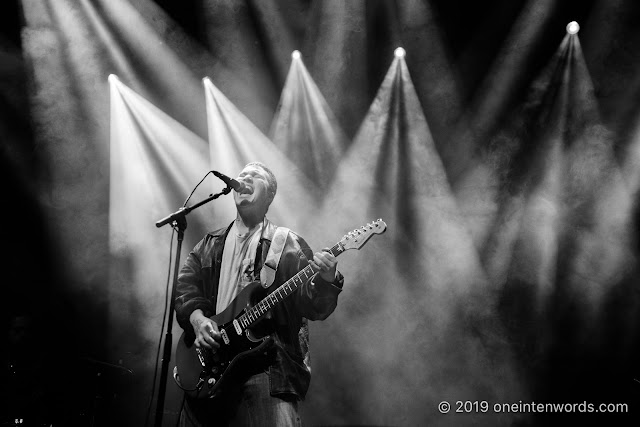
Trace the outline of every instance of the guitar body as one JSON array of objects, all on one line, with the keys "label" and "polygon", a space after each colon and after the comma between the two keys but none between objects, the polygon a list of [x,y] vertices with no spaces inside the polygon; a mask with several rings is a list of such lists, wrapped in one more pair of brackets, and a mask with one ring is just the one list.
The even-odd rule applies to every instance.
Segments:
[{"label": "guitar body", "polygon": [[246,286],[223,312],[211,317],[216,324],[224,339],[215,353],[203,347],[198,349],[193,342],[189,342],[185,333],[181,335],[176,348],[176,366],[174,370],[174,378],[178,385],[190,396],[196,398],[212,398],[219,395],[225,384],[232,382],[235,373],[240,373],[241,367],[251,363],[252,356],[267,351],[273,341],[267,333],[269,329],[265,319],[250,328],[238,331],[234,322],[264,296],[266,292],[258,280]]},{"label": "guitar body", "polygon": [[[298,287],[310,280],[315,274],[311,265],[307,265],[275,290],[268,294],[259,281],[252,282],[243,289],[223,312],[210,318],[217,324],[223,340],[215,353],[205,348],[199,349],[192,342],[188,342],[185,332],[181,336],[176,349],[176,366],[174,370],[174,378],[179,387],[193,398],[212,398],[220,394],[228,383],[232,383],[243,370],[241,366],[247,366],[256,355],[262,352],[267,352],[273,340],[269,334],[271,330],[268,321],[270,310],[296,291]],[[374,234],[382,234],[386,229],[386,224],[380,219],[347,234],[328,251],[335,257],[349,249],[360,249]]]}]

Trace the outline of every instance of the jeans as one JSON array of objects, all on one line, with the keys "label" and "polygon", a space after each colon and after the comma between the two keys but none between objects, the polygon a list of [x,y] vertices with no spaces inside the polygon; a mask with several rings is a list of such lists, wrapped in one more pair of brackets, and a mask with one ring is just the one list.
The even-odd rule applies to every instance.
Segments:
[{"label": "jeans", "polygon": [[210,427],[214,426],[253,427],[298,427],[302,425],[298,412],[298,402],[294,396],[275,397],[270,395],[269,375],[265,371],[252,376],[239,388],[220,398],[195,400],[187,398],[180,417],[179,427]]}]

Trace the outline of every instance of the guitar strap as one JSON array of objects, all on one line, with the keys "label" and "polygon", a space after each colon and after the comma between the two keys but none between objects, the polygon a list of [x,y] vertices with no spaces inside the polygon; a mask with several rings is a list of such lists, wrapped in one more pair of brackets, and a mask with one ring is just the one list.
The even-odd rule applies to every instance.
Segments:
[{"label": "guitar strap", "polygon": [[260,280],[263,287],[267,288],[271,286],[275,278],[275,274],[284,248],[288,234],[290,230],[285,227],[278,227],[275,232],[265,261],[263,267],[260,272]]}]

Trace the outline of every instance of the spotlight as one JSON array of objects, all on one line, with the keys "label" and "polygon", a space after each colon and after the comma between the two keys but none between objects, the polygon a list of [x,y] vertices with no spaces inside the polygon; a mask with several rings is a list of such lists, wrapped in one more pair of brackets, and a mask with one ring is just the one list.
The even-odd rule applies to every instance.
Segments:
[{"label": "spotlight", "polygon": [[110,83],[114,83],[118,81],[119,80],[117,76],[115,74],[111,74],[108,76],[108,80]]},{"label": "spotlight", "polygon": [[397,47],[399,48],[395,49],[394,54],[397,58],[401,58],[405,56],[406,52],[405,51],[402,47]]},{"label": "spotlight", "polygon": [[575,21],[573,21],[566,25],[566,27],[567,33],[571,35],[577,34],[579,32],[580,28],[579,24]]},{"label": "spotlight", "polygon": [[294,50],[291,55],[292,57],[292,59],[300,59],[301,55],[301,54],[298,50]]}]

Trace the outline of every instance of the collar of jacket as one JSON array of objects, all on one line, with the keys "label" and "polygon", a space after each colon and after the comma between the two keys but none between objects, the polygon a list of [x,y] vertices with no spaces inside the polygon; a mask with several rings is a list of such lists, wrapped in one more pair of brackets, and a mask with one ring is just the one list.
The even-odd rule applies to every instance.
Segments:
[{"label": "collar of jacket", "polygon": [[[261,240],[266,240],[271,241],[275,233],[277,226],[270,221],[270,220],[265,217],[264,220],[265,224],[265,228],[262,233]],[[233,221],[225,228],[220,228],[207,234],[213,237],[225,237],[222,241],[226,240],[226,236],[227,236],[234,222]]]},{"label": "collar of jacket", "polygon": [[[254,264],[254,279],[259,280],[260,276],[259,274],[264,262],[274,235],[278,227],[265,217],[264,220],[264,227],[256,253]],[[226,228],[222,228],[208,233],[210,236],[215,238],[214,247],[214,252],[215,262],[220,263],[222,259],[222,254],[227,236],[234,222],[231,222]],[[219,270],[218,268],[217,276],[217,280],[219,280]],[[214,305],[217,298],[215,294],[214,299]]]}]

